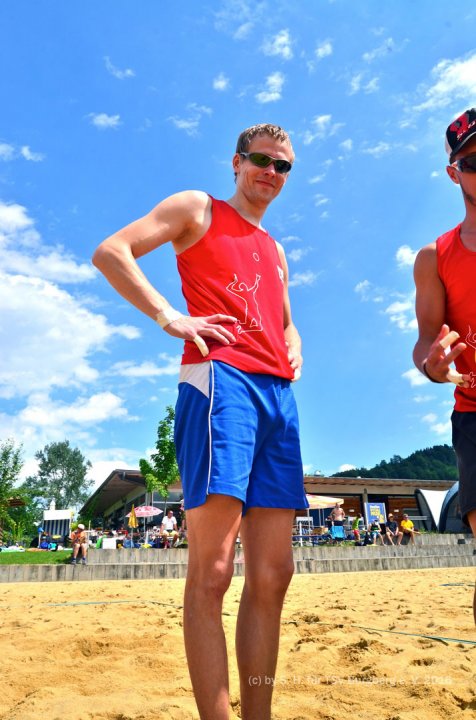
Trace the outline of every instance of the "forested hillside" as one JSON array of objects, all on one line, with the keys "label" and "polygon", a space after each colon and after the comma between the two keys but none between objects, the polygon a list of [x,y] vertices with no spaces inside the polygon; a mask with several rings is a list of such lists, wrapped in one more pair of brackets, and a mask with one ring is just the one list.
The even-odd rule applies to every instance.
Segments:
[{"label": "forested hillside", "polygon": [[383,460],[372,468],[361,468],[333,474],[333,477],[357,477],[378,478],[423,479],[457,480],[456,456],[452,447],[445,444],[416,451],[406,458],[395,455],[388,461]]}]

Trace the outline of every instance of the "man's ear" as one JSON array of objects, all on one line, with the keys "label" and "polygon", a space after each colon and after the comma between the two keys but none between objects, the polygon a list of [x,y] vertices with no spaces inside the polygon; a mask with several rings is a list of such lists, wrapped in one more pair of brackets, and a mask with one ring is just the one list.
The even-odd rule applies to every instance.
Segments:
[{"label": "man's ear", "polygon": [[452,181],[453,182],[458,185],[460,185],[460,182],[457,170],[452,166],[448,165],[446,167],[446,171],[448,175]]},{"label": "man's ear", "polygon": [[241,156],[237,153],[233,156],[232,163],[233,170],[236,174],[237,173],[240,167],[241,161]]}]

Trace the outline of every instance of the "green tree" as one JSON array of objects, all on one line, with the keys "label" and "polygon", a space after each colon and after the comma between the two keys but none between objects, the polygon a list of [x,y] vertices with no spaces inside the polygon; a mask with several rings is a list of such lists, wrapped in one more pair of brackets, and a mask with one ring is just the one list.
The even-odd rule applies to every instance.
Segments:
[{"label": "green tree", "polygon": [[145,481],[147,493],[152,493],[156,490],[166,501],[168,494],[170,485],[177,481],[179,474],[176,456],[174,437],[174,425],[175,415],[173,406],[167,406],[165,418],[159,422],[157,431],[156,452],[150,455],[150,460],[141,458],[139,462],[139,466]]},{"label": "green tree", "polygon": [[87,479],[86,475],[92,465],[83,455],[79,449],[70,447],[69,440],[46,445],[43,450],[38,451],[35,456],[39,462],[37,475],[28,477],[24,484],[24,488],[43,510],[48,508],[53,499],[58,509],[74,508],[85,503],[94,480]]},{"label": "green tree", "polygon": [[10,500],[14,498],[21,497],[22,493],[20,489],[16,487],[23,464],[22,455],[22,446],[16,447],[13,439],[8,439],[0,443],[0,528],[6,524],[10,526],[12,519],[13,521],[12,510],[10,504]]}]

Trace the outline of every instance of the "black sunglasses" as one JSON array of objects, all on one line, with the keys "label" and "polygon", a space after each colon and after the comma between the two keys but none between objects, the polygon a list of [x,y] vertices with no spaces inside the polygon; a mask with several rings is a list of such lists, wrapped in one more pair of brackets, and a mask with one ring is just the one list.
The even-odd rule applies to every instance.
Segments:
[{"label": "black sunglasses", "polygon": [[262,168],[267,168],[270,164],[274,164],[274,168],[278,174],[285,174],[291,171],[292,165],[289,161],[281,159],[277,159],[262,153],[256,152],[248,153],[240,152],[239,155],[248,159],[256,166]]},{"label": "black sunglasses", "polygon": [[465,172],[470,173],[476,173],[476,154],[472,154],[455,161],[452,166],[456,167],[459,171],[465,173]]}]

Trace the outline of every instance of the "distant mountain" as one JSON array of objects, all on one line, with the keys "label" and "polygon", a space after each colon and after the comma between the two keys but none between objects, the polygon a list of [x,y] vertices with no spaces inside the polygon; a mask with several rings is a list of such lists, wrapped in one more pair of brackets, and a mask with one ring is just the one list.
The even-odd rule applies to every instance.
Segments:
[{"label": "distant mountain", "polygon": [[395,455],[388,462],[383,460],[375,466],[371,468],[364,467],[333,474],[332,477],[392,478],[403,479],[458,480],[455,452],[451,446],[444,444],[416,451],[406,458]]}]

